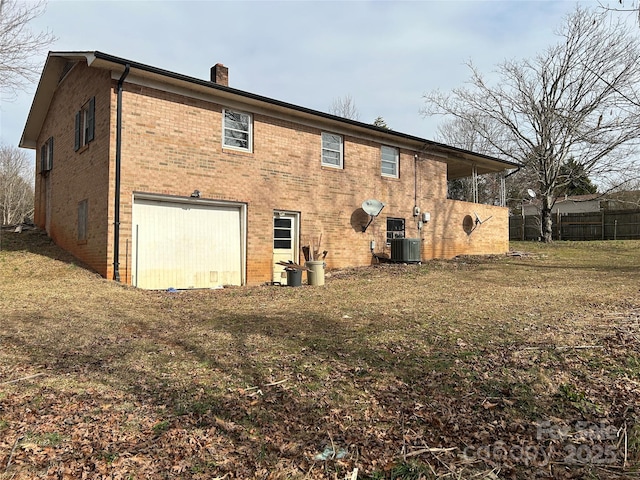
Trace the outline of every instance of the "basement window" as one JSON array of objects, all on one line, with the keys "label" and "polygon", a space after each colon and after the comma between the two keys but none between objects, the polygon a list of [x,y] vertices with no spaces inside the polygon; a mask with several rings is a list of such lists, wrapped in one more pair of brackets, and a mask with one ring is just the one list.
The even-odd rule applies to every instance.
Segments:
[{"label": "basement window", "polygon": [[391,240],[395,238],[405,238],[405,220],[401,218],[395,218],[387,217],[387,235],[386,239],[387,245],[390,245]]},{"label": "basement window", "polygon": [[95,97],[93,97],[76,113],[75,120],[75,139],[74,150],[77,151],[94,140],[95,134]]},{"label": "basement window", "polygon": [[252,119],[250,114],[228,110],[224,109],[223,114],[224,121],[223,128],[223,147],[248,151],[252,151]]}]

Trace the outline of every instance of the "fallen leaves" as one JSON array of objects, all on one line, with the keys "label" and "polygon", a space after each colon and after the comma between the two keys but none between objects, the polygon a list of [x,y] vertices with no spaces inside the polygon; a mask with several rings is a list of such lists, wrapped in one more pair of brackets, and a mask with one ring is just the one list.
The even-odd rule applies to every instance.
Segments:
[{"label": "fallen leaves", "polygon": [[[573,263],[567,266],[561,246],[552,246],[549,255],[440,261],[420,266],[389,265],[336,273],[322,290],[261,287],[204,292],[144,292],[118,286],[58,260],[54,248],[47,245],[47,257],[29,253],[27,247],[0,252],[3,271],[13,272],[11,282],[0,277],[0,310],[6,313],[0,331],[0,479],[43,478],[353,478],[438,478],[621,478],[640,461],[640,301],[633,283],[640,281],[638,243],[627,247],[625,275],[607,267],[607,255],[590,249],[584,257],[571,244]],[[610,275],[593,302],[600,272],[590,267],[594,264]],[[566,275],[574,266],[580,275]]]}]

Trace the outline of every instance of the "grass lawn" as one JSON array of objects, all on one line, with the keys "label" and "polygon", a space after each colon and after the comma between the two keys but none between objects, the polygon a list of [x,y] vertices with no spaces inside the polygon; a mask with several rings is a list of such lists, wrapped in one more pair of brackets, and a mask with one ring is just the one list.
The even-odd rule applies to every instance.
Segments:
[{"label": "grass lawn", "polygon": [[472,257],[414,265],[386,265],[332,272],[325,287],[247,287],[208,291],[142,291],[107,281],[78,265],[39,232],[3,233],[0,255],[0,479],[47,478],[97,478],[130,479],[161,478],[329,479],[508,478],[638,478],[640,459],[640,241],[625,241],[511,245],[521,256]]}]

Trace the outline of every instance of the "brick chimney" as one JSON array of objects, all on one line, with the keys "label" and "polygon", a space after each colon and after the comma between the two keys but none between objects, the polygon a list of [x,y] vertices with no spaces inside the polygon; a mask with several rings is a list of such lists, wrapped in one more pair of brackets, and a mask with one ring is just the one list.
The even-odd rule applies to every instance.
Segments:
[{"label": "brick chimney", "polygon": [[218,63],[212,67],[210,72],[211,76],[211,81],[219,85],[228,86],[228,68],[221,64],[222,63]]}]

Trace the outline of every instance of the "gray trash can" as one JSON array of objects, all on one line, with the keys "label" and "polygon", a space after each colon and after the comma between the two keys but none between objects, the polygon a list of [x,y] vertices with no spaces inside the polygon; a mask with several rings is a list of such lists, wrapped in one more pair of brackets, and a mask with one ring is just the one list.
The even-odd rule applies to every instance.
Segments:
[{"label": "gray trash can", "polygon": [[321,286],[325,284],[325,274],[324,270],[325,266],[325,261],[307,261],[304,265],[308,268],[307,273],[307,281],[308,285]]},{"label": "gray trash can", "polygon": [[302,285],[302,270],[298,269],[286,269],[287,277],[287,286],[297,287]]}]

